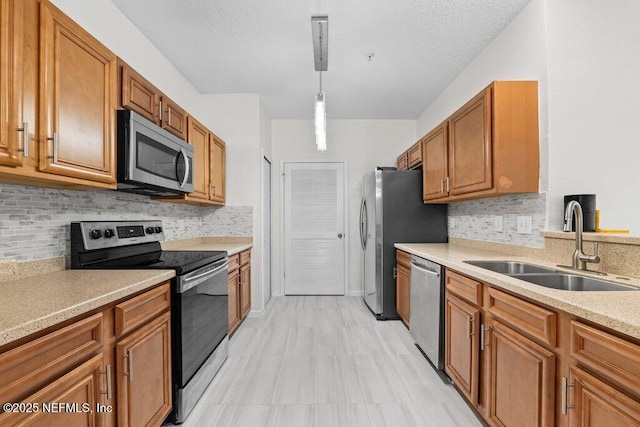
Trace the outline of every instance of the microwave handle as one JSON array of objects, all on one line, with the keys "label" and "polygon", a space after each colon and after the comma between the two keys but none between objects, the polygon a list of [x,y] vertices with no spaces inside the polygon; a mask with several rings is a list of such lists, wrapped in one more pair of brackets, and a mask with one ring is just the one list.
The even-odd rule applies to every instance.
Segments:
[{"label": "microwave handle", "polygon": [[183,188],[186,183],[190,173],[190,164],[187,155],[186,151],[182,148],[181,147],[180,152],[180,153],[184,159],[185,165],[185,171],[184,176],[180,185],[180,188]]}]

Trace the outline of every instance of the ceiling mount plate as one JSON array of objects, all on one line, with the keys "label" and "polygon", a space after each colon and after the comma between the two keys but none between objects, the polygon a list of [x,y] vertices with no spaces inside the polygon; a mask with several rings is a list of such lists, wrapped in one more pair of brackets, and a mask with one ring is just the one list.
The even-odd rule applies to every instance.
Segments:
[{"label": "ceiling mount plate", "polygon": [[328,16],[312,16],[311,20],[315,67],[315,71],[327,71],[328,63]]}]

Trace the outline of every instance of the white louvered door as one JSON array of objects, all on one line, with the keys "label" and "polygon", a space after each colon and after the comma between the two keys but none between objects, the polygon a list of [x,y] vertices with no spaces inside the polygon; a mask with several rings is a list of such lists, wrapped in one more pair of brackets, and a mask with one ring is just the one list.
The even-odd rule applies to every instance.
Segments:
[{"label": "white louvered door", "polygon": [[344,214],[344,163],[284,163],[284,290],[286,295],[344,295],[345,259]]}]

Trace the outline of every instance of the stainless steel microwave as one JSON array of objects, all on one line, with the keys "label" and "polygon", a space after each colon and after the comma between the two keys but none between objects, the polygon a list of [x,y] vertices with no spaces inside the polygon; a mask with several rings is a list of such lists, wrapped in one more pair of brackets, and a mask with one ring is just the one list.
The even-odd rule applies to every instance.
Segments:
[{"label": "stainless steel microwave", "polygon": [[189,193],[193,191],[193,147],[135,112],[128,110],[117,110],[117,164],[118,190],[148,195],[171,195]]}]

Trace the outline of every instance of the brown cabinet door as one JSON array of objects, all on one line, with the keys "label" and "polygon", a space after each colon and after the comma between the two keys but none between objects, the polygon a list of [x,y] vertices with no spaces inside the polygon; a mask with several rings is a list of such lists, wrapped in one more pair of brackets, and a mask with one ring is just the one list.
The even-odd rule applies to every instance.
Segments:
[{"label": "brown cabinet door", "polygon": [[448,172],[448,126],[446,121],[435,129],[423,139],[423,201],[431,200],[448,196],[447,188],[448,184],[447,180]]},{"label": "brown cabinet door", "polygon": [[187,116],[184,110],[171,100],[165,96],[162,96],[162,128],[168,131],[182,139],[187,140]]},{"label": "brown cabinet door", "polygon": [[481,93],[466,104],[449,118],[449,141],[448,166],[450,181],[450,194],[455,195],[484,190],[492,188],[492,144],[491,133],[492,129],[491,122],[491,89],[489,88]]},{"label": "brown cabinet door", "polygon": [[635,427],[640,426],[640,402],[631,398],[617,389],[612,387],[579,368],[570,366],[570,380],[574,385],[575,392],[571,403],[573,407],[568,409],[569,418],[571,427],[595,427],[602,426]]},{"label": "brown cabinet door", "polygon": [[412,169],[420,167],[422,165],[423,161],[422,141],[418,141],[408,150],[407,155],[408,167]]},{"label": "brown cabinet door", "polygon": [[151,121],[159,125],[160,123],[160,114],[161,108],[159,91],[138,73],[127,65],[123,65],[122,70],[122,106],[136,112]]},{"label": "brown cabinet door", "polygon": [[241,318],[244,318],[250,310],[251,306],[251,268],[250,264],[248,264],[240,267],[240,308]]},{"label": "brown cabinet door", "polygon": [[88,33],[46,0],[41,3],[40,26],[40,71],[40,139],[41,143],[40,170],[55,174],[107,183],[115,183],[115,113],[117,82],[117,57]]},{"label": "brown cabinet door", "polygon": [[478,333],[480,318],[480,310],[465,302],[453,295],[447,294],[445,309],[445,370],[463,395],[468,399],[472,406],[476,407],[478,402],[479,356],[479,346]]},{"label": "brown cabinet door", "polygon": [[116,344],[117,399],[118,421],[118,426],[131,426],[160,425],[171,410],[172,405],[171,396],[171,350],[170,327],[170,313],[165,313],[134,332]]},{"label": "brown cabinet door", "polygon": [[210,133],[210,200],[214,201],[222,205],[225,205],[226,177],[226,148],[225,143],[216,136]]},{"label": "brown cabinet door", "polygon": [[538,427],[553,426],[555,417],[555,354],[493,319],[488,322],[490,336],[488,348],[489,354],[487,382],[488,391],[487,416],[490,424],[498,426]]},{"label": "brown cabinet door", "polygon": [[410,316],[410,270],[403,266],[397,264],[396,269],[396,309],[404,324],[409,328]]},{"label": "brown cabinet door", "polygon": [[404,153],[400,155],[397,159],[396,164],[397,169],[400,170],[407,170],[408,168],[408,154],[409,153],[405,152]]},{"label": "brown cabinet door", "polygon": [[193,178],[194,190],[188,196],[209,200],[209,166],[210,162],[209,158],[210,154],[209,149],[209,131],[197,121],[193,117],[189,116],[187,121],[188,123],[188,143],[193,146],[194,151],[193,170]]},{"label": "brown cabinet door", "polygon": [[24,27],[25,23],[24,4],[23,0],[0,0],[0,165],[17,166],[22,164],[22,155],[25,141],[28,145],[28,132],[25,133],[23,123],[22,102],[24,94],[22,85],[23,79],[23,57],[22,53],[24,40]]},{"label": "brown cabinet door", "polygon": [[[102,392],[107,390],[107,379],[103,373],[103,355],[99,354],[69,372],[57,380],[30,396],[20,400],[32,411],[1,412],[0,417],[0,425],[9,426],[17,425],[24,426],[49,426],[54,427],[83,426],[92,427],[105,425],[105,416]],[[98,413],[99,407],[103,411]]]},{"label": "brown cabinet door", "polygon": [[239,269],[235,269],[229,272],[228,283],[228,330],[229,334],[233,333],[241,320],[240,311],[239,277]]}]

